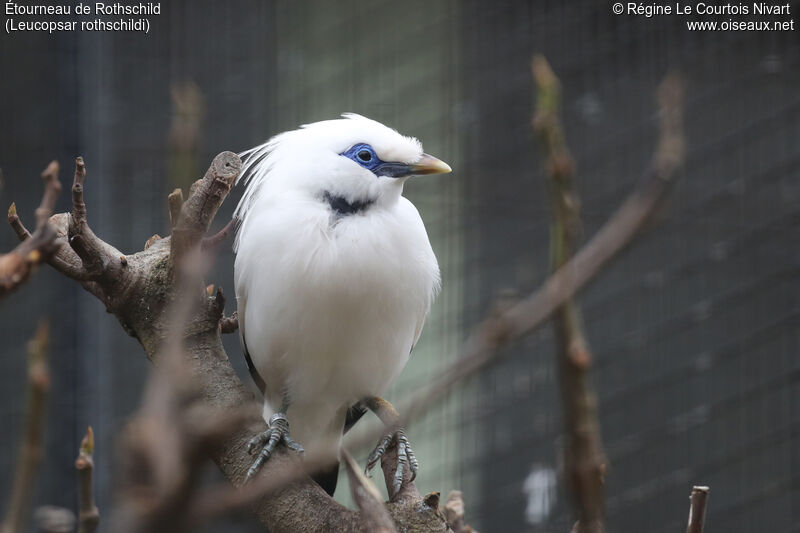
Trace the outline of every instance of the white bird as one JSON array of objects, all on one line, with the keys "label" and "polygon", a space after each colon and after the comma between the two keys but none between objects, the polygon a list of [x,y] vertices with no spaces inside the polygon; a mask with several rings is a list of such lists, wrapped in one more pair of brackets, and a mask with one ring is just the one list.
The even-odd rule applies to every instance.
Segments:
[{"label": "white bird", "polygon": [[[244,168],[240,179],[247,187],[234,215],[241,221],[236,238],[235,280],[240,336],[252,376],[264,395],[264,417],[270,428],[250,442],[250,451],[259,453],[247,477],[254,475],[280,441],[295,451],[319,453],[337,453],[346,423],[349,428],[369,407],[387,424],[398,416],[389,403],[379,397],[402,371],[418,338],[440,284],[438,264],[418,210],[401,193],[410,176],[451,172],[449,165],[423,152],[419,141],[362,116],[345,113],[344,118],[313,123],[276,136],[265,143],[243,153]],[[402,429],[383,438],[367,462],[370,469],[394,439],[399,455],[395,491],[399,490],[406,467],[413,477],[418,466]],[[316,479],[331,495],[336,486],[337,468]]]}]

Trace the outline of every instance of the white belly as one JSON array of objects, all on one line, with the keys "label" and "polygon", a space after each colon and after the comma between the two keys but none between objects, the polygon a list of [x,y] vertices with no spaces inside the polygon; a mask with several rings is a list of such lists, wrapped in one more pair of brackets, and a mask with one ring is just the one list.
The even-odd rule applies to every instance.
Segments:
[{"label": "white belly", "polygon": [[290,403],[288,415],[293,434],[302,443],[330,431],[340,431],[343,408],[368,395],[380,395],[404,368],[438,284],[438,267],[420,219],[412,205],[402,198],[395,212],[373,208],[365,214],[342,217],[333,226],[327,210],[282,204],[247,222],[236,259],[236,289],[245,326],[245,340],[254,365],[266,384],[266,400],[276,409],[285,393]]}]

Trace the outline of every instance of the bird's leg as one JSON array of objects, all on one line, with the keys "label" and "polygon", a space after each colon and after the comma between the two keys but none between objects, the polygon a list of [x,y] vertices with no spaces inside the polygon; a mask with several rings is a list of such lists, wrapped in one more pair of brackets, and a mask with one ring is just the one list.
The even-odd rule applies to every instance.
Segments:
[{"label": "bird's leg", "polygon": [[304,451],[303,447],[291,438],[289,430],[289,425],[286,415],[289,405],[289,403],[285,398],[279,410],[269,418],[268,429],[252,438],[248,444],[248,452],[252,455],[258,453],[255,460],[247,473],[245,483],[254,477],[261,467],[270,457],[277,445],[282,442],[290,449],[302,455]]},{"label": "bird's leg", "polygon": [[[365,471],[368,473],[377,463],[393,443],[397,446],[397,466],[394,477],[393,484],[394,494],[398,493],[402,486],[406,467],[410,472],[410,482],[415,479],[418,467],[418,463],[403,429],[399,428],[382,437],[373,451],[369,455]],[[392,428],[396,427],[399,420],[399,414],[389,402],[382,398],[376,396],[366,398],[364,401],[368,408],[388,427]]]}]

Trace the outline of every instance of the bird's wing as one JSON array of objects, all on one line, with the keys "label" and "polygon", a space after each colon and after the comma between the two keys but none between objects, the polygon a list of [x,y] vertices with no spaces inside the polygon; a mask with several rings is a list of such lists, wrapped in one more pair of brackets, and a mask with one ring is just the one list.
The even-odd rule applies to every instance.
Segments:
[{"label": "bird's wing", "polygon": [[246,344],[245,335],[245,321],[244,323],[246,304],[246,298],[240,296],[237,297],[238,303],[238,319],[240,340],[243,350],[245,359],[252,378],[263,395],[266,393],[266,384],[254,365]]}]

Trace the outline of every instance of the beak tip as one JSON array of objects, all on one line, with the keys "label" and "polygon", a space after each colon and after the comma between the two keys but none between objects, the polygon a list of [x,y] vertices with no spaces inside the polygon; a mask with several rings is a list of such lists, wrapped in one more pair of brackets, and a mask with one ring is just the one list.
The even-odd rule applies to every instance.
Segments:
[{"label": "beak tip", "polygon": [[443,174],[452,172],[452,168],[445,162],[428,154],[423,154],[422,158],[416,164],[412,166],[417,174],[423,175],[428,174]]}]

